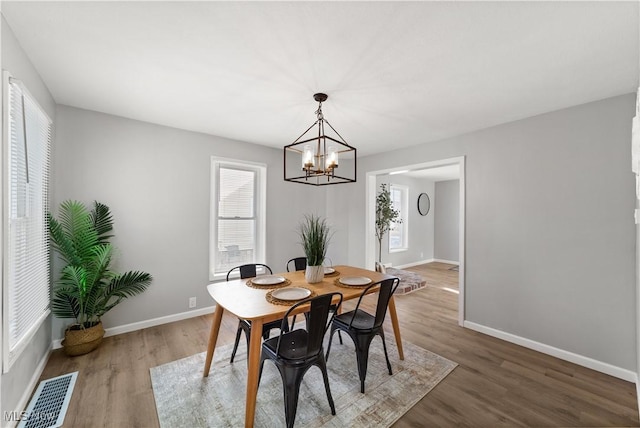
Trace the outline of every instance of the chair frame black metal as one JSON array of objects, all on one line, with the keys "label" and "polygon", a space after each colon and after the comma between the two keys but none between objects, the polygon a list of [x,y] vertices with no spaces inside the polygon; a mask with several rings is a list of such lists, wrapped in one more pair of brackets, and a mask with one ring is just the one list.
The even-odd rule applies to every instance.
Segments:
[{"label": "chair frame black metal", "polygon": [[[259,385],[265,361],[271,359],[279,371],[283,382],[286,428],[293,428],[297,409],[298,398],[301,381],[310,367],[317,366],[322,372],[325,388],[332,415],[336,414],[333,400],[330,389],[323,346],[323,340],[326,332],[336,316],[336,312],[329,311],[332,306],[341,307],[343,296],[339,291],[303,300],[293,305],[286,313],[282,321],[280,336],[263,341],[261,356],[258,384]],[[309,309],[305,312],[306,320],[306,329],[299,329],[293,330],[297,314],[303,305],[309,305]],[[288,332],[283,331],[290,315],[294,315]],[[331,302],[338,297],[338,303]]]},{"label": "chair frame black metal", "polygon": [[[252,278],[257,276],[257,268],[262,267],[270,273],[268,274],[272,274],[271,268],[264,264],[257,263],[253,264],[246,264],[234,267],[227,273],[226,280],[228,281],[231,274],[234,270],[239,270],[240,275],[240,279]],[[239,319],[234,345],[230,360],[232,364],[234,361],[242,332],[244,331],[247,344],[247,349],[249,349],[249,345],[251,332],[251,321],[242,319]],[[262,332],[263,341],[269,338],[271,329],[281,328],[280,320],[276,320],[263,325]]]},{"label": "chair frame black metal", "polygon": [[[329,343],[327,347],[326,357],[328,361],[333,335],[337,331],[345,331],[352,339],[355,346],[359,376],[361,384],[361,392],[364,394],[370,344],[376,335],[381,337],[389,375],[393,374],[387,351],[383,325],[389,302],[399,284],[399,278],[389,278],[370,285],[364,289],[359,298],[355,309],[341,314],[335,317],[332,322]],[[378,299],[375,316],[359,309],[364,296],[370,293],[372,289],[379,286]]]},{"label": "chair frame black metal", "polygon": [[286,265],[287,272],[291,272],[289,266],[291,262],[294,262],[294,265],[295,271],[300,271],[305,270],[307,265],[307,261],[306,257],[296,257],[289,260]]}]

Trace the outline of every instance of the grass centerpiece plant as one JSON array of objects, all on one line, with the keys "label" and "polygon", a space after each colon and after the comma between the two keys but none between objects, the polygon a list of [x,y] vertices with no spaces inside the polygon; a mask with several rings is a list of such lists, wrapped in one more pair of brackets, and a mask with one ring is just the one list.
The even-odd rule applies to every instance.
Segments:
[{"label": "grass centerpiece plant", "polygon": [[61,272],[59,280],[55,281],[53,288],[52,309],[53,314],[60,318],[75,319],[75,323],[69,326],[65,331],[65,338],[62,343],[67,355],[80,355],[92,351],[101,343],[104,332],[100,318],[124,299],[141,293],[147,288],[153,278],[148,272],[132,271],[120,274],[110,269],[114,248],[110,242],[113,220],[109,207],[96,201],[91,212],[79,201],[67,200],[60,205],[59,220],[48,214],[49,228],[52,245],[66,265]]},{"label": "grass centerpiece plant", "polygon": [[332,234],[330,228],[325,219],[322,219],[318,216],[312,215],[304,215],[304,219],[299,225],[299,233],[301,241],[307,260],[307,266],[305,272],[305,279],[309,284],[321,282],[324,277],[324,269],[323,264]]}]

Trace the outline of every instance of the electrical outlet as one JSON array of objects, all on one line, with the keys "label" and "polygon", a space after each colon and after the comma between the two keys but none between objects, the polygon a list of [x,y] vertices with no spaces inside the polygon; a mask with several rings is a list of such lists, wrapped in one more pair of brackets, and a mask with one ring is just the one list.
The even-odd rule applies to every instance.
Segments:
[{"label": "electrical outlet", "polygon": [[190,297],[189,300],[189,308],[195,308],[197,304],[196,297]]}]

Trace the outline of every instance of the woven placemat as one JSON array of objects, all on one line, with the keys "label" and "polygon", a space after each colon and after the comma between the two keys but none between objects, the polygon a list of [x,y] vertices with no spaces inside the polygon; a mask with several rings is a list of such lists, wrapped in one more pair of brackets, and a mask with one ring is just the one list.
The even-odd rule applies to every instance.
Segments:
[{"label": "woven placemat", "polygon": [[340,282],[340,278],[337,278],[334,280],[334,284],[339,287],[346,288],[359,288],[363,289],[367,287],[372,283],[371,281],[368,283],[364,285],[352,285],[342,284],[344,283]]},{"label": "woven placemat", "polygon": [[333,270],[335,271],[329,274],[325,273],[324,276],[325,277],[335,277],[340,275],[340,272],[336,270]]},{"label": "woven placemat", "polygon": [[261,289],[276,289],[280,288],[285,287],[291,284],[290,280],[285,278],[285,281],[281,283],[275,284],[256,284],[251,281],[256,278],[250,278],[246,283],[246,285],[252,288]]},{"label": "woven placemat", "polygon": [[[268,302],[274,304],[278,305],[291,306],[296,303],[300,301],[301,300],[293,300],[295,301],[288,300],[284,300],[278,299],[272,296],[272,292],[276,290],[272,290],[268,292],[267,292],[265,297]],[[300,287],[298,288],[303,288],[308,290],[312,293],[311,294],[304,299],[310,298],[317,296],[316,292],[305,287]]]}]

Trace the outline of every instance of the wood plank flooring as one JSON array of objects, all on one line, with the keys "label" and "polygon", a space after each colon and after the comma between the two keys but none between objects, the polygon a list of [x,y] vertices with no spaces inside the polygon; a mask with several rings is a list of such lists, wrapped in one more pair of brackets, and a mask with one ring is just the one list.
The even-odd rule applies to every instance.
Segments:
[{"label": "wood plank flooring", "polygon": [[[432,263],[409,269],[425,276],[427,287],[395,298],[403,338],[458,363],[458,367],[396,423],[393,427],[505,427],[524,426],[547,427],[570,426],[639,426],[635,385],[603,374],[460,327],[457,323],[457,272],[450,270],[451,264]],[[100,348],[85,356],[67,358],[60,349],[53,352],[41,378],[45,379],[74,371],[80,371],[64,427],[157,427],[158,423],[148,368],[206,351],[211,315],[191,319],[106,338]],[[237,321],[233,316],[224,316],[218,343],[233,343]],[[388,340],[393,340],[391,326],[387,319]]]}]

